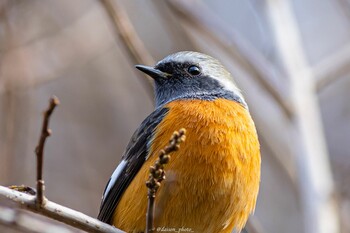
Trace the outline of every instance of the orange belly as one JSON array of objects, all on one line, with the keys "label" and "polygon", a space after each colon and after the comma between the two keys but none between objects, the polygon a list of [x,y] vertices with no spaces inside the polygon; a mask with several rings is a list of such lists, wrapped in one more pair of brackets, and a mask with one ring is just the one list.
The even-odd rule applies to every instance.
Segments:
[{"label": "orange belly", "polygon": [[178,151],[171,154],[171,160],[165,168],[166,174],[166,179],[161,185],[156,196],[156,204],[155,223],[156,231],[178,232],[180,228],[202,233],[230,233],[233,228],[240,230],[244,227],[250,213],[254,210],[259,187],[260,175],[260,155],[259,144],[254,124],[247,110],[237,103],[233,101],[222,99],[218,99],[214,101],[190,100],[180,100],[169,103],[166,107],[170,109],[168,113],[156,129],[154,140],[150,149],[150,156],[123,195],[115,211],[113,218],[113,224],[117,227],[128,232],[143,232],[145,228],[145,217],[147,206],[147,190],[144,182],[148,179],[149,167],[154,164],[160,150],[166,146],[173,132],[182,128],[187,128],[186,140]]}]

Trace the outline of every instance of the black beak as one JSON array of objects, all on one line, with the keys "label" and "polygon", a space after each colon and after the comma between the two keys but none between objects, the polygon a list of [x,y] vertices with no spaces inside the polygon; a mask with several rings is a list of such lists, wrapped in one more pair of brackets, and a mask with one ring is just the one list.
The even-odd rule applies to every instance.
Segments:
[{"label": "black beak", "polygon": [[149,66],[139,65],[135,65],[136,68],[156,80],[159,79],[166,78],[170,75],[166,73],[154,68]]}]

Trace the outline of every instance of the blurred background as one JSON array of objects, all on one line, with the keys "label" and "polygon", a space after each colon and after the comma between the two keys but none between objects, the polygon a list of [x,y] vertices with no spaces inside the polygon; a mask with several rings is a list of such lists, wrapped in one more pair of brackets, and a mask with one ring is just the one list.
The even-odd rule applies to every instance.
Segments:
[{"label": "blurred background", "polygon": [[[0,0],[0,185],[24,184],[34,187],[36,164],[34,150],[40,133],[43,110],[47,108],[50,95],[57,95],[61,103],[52,116],[50,127],[54,133],[45,144],[44,175],[47,197],[53,201],[95,217],[98,212],[101,196],[106,183],[118,162],[131,135],[140,123],[153,109],[153,94],[148,80],[133,67],[137,63],[151,65],[171,53],[183,50],[199,51],[217,58],[228,68],[245,95],[259,133],[262,155],[262,177],[259,198],[254,216],[250,220],[251,232],[266,233],[341,233],[350,233],[350,53],[350,0],[344,0],[210,0],[194,1],[179,0],[153,1],[139,0],[59,0]],[[0,232],[54,232],[18,228],[5,221],[0,221]],[[50,221],[58,232],[77,231],[62,224]],[[0,208],[12,208],[16,206],[0,197]],[[37,221],[48,220],[34,216]]]}]

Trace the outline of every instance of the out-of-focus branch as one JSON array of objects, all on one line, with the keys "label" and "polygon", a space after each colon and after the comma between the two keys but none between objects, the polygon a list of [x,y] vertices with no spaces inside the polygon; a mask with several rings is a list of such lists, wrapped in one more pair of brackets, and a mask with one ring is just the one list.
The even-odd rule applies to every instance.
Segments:
[{"label": "out-of-focus branch", "polygon": [[47,137],[51,135],[51,130],[48,128],[50,117],[53,112],[55,108],[59,103],[59,101],[57,97],[53,96],[50,100],[50,103],[48,108],[44,113],[44,117],[41,134],[37,147],[36,147],[35,151],[37,158],[37,186],[36,201],[38,206],[42,206],[44,203],[44,190],[43,169],[43,164],[44,148],[45,142]]},{"label": "out-of-focus branch", "polygon": [[23,211],[0,205],[0,225],[5,226],[10,229],[15,229],[22,233],[26,232],[27,233],[49,233],[53,232],[68,233],[75,233],[79,230],[71,230],[66,227],[68,226],[61,226],[57,224],[46,221],[43,221]]},{"label": "out-of-focus branch", "polygon": [[181,24],[180,25],[176,14],[172,14],[172,10],[167,2],[168,1],[151,1],[152,5],[155,9],[157,13],[160,17],[160,22],[163,26],[164,24],[164,29],[170,38],[175,42],[176,42],[176,46],[177,48],[181,48],[183,50],[193,50],[193,48],[196,48],[196,44],[190,38]]},{"label": "out-of-focus branch", "polygon": [[254,49],[235,31],[230,27],[225,27],[225,25],[207,6],[199,1],[196,2],[196,7],[193,9],[191,1],[181,0],[171,0],[166,1],[174,12],[179,15],[179,19],[184,20],[188,23],[201,30],[201,32],[209,37],[214,41],[228,53],[236,59],[239,64],[252,74],[251,76],[262,86],[263,86],[278,104],[287,116],[290,117],[293,115],[293,107],[286,97],[288,92],[287,88],[283,83],[275,81],[274,77],[277,70],[265,59],[260,55],[259,51]]},{"label": "out-of-focus branch", "polygon": [[341,14],[345,13],[345,14],[348,18],[349,20],[350,18],[350,2],[347,0],[336,0],[338,1],[334,1],[340,6],[338,6],[339,12],[337,13]]},{"label": "out-of-focus branch", "polygon": [[350,73],[350,44],[348,44],[343,47],[337,52],[329,56],[328,56],[313,68],[313,72],[316,78],[316,88],[319,93],[322,90],[330,84],[337,81],[339,79],[345,78],[349,78],[348,74]]},{"label": "out-of-focus branch", "polygon": [[146,183],[148,190],[148,204],[146,216],[146,233],[154,233],[154,219],[155,203],[155,199],[156,193],[160,186],[160,184],[165,178],[164,165],[168,163],[170,159],[170,153],[176,151],[180,148],[180,144],[185,141],[186,130],[182,128],[178,131],[174,132],[167,146],[159,152],[159,157],[156,161],[154,165],[150,167],[150,172],[148,181]]},{"label": "out-of-focus branch", "polygon": [[[115,32],[123,42],[124,48],[133,64],[141,64],[154,65],[155,61],[147,50],[137,34],[131,22],[124,9],[115,1],[113,3],[109,0],[100,0],[103,6],[107,12],[112,22],[115,27]],[[153,83],[151,79],[147,76],[142,74],[136,74],[143,77],[140,78],[143,83],[144,83],[148,93],[153,97]]]},{"label": "out-of-focus branch", "polygon": [[11,200],[19,204],[20,207],[31,211],[48,217],[67,224],[82,230],[93,233],[126,233],[110,225],[104,223],[96,219],[79,212],[55,203],[48,200],[46,200],[43,206],[38,206],[36,202],[36,197],[34,196],[19,192],[15,190],[0,186],[0,196]]},{"label": "out-of-focus branch", "polygon": [[339,214],[336,203],[334,184],[330,165],[319,107],[316,94],[316,85],[314,77],[309,66],[303,49],[300,31],[293,9],[292,0],[268,0],[266,3],[267,14],[270,20],[272,31],[274,35],[277,49],[280,55],[281,61],[287,72],[290,82],[295,113],[295,125],[291,133],[294,143],[294,152],[297,163],[301,202],[302,203],[304,222],[304,232],[325,233],[340,233],[339,218]]}]

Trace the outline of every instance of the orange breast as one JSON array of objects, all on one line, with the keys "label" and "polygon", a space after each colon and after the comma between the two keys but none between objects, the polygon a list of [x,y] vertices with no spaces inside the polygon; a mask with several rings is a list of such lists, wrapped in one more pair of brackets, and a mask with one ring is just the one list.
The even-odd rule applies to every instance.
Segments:
[{"label": "orange breast", "polygon": [[171,160],[166,167],[166,179],[162,184],[156,196],[156,208],[155,223],[156,227],[178,230],[182,227],[190,229],[194,232],[223,233],[230,233],[234,227],[238,230],[242,229],[247,220],[250,213],[254,210],[258,192],[260,177],[260,155],[259,144],[254,124],[247,110],[237,103],[233,101],[222,99],[218,99],[214,101],[188,100],[182,100],[171,102],[167,106],[170,110],[155,131],[155,136],[150,151],[150,156],[123,195],[115,211],[113,225],[128,232],[142,232],[145,228],[145,216],[147,205],[147,191],[145,185],[148,175],[149,168],[157,158],[159,150],[165,147],[174,131],[186,127],[186,140],[178,151],[171,155]]}]

